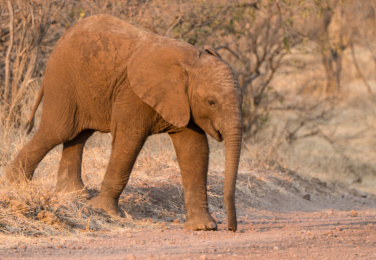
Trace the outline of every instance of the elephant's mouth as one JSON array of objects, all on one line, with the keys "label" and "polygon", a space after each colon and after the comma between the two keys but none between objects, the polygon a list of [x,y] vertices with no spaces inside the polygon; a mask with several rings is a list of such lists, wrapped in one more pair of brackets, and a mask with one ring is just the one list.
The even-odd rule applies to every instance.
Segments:
[{"label": "elephant's mouth", "polygon": [[211,122],[208,126],[209,126],[206,132],[207,133],[217,141],[220,142],[222,142],[224,139],[220,131],[216,129],[217,128],[213,126],[215,125]]},{"label": "elephant's mouth", "polygon": [[221,142],[223,141],[223,137],[221,133],[219,131],[215,130],[214,135],[211,136],[216,140],[216,141]]}]

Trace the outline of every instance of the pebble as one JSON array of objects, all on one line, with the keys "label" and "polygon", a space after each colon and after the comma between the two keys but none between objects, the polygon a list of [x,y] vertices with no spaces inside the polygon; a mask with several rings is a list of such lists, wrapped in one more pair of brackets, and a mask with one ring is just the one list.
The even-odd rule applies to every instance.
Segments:
[{"label": "pebble", "polygon": [[351,194],[357,197],[359,197],[366,198],[367,196],[367,194],[362,191],[358,189],[355,188],[353,189],[349,192],[353,193]]},{"label": "pebble", "polygon": [[301,197],[304,199],[310,201],[311,197],[310,194],[306,193],[308,194],[305,194]]}]

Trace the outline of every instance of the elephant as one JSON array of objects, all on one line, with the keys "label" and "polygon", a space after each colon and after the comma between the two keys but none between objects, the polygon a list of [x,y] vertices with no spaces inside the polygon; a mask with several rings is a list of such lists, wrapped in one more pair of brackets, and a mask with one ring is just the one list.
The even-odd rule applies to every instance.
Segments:
[{"label": "elephant", "polygon": [[228,222],[228,229],[235,232],[237,228],[235,201],[235,193],[242,138],[241,113],[242,95],[238,80],[229,64],[223,60],[216,50],[208,46],[201,51],[190,44],[141,29],[113,16],[101,14],[82,19],[65,32],[57,42],[47,62],[41,89],[27,123],[29,131],[33,128],[35,113],[43,98],[43,105],[39,128],[31,139],[5,169],[6,180],[11,183],[31,180],[37,165],[51,149],[58,145],[63,144],[62,154],[57,177],[56,190],[64,192],[86,191],[81,176],[82,153],[85,143],[94,132],[110,133],[112,137],[112,146],[110,158],[101,186],[99,194],[88,201],[91,207],[103,210],[113,216],[125,216],[119,206],[119,198],[126,186],[136,159],[148,136],[166,132],[172,140],[182,177],[186,215],[184,228],[192,230],[217,230],[217,223],[209,213],[207,197],[207,183],[209,152],[207,134],[220,142],[224,140],[225,146],[225,162],[224,199]]}]

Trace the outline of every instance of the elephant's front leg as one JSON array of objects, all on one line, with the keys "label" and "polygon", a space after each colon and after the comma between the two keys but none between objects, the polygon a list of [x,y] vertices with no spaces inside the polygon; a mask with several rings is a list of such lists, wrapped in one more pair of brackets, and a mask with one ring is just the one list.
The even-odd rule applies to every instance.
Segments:
[{"label": "elephant's front leg", "polygon": [[185,205],[187,213],[187,220],[185,224],[185,229],[196,230],[216,230],[217,226],[216,222],[210,215],[208,211],[207,192],[207,179],[208,167],[209,151],[207,138],[205,132],[194,124],[190,124],[180,132],[171,134],[170,137],[172,138],[181,171],[183,181],[185,201]]},{"label": "elephant's front leg", "polygon": [[101,190],[98,196],[91,199],[89,203],[96,208],[104,210],[110,215],[124,217],[125,214],[120,209],[118,204],[119,198],[129,179],[131,171],[139,153],[147,137],[147,135],[142,131],[130,130],[119,126],[112,132],[113,138],[111,155],[108,167],[101,186]]}]

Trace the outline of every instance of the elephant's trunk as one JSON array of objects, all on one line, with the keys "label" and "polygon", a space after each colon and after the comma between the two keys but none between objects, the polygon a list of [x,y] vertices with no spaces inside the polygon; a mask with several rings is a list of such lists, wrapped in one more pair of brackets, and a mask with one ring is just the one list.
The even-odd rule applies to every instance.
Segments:
[{"label": "elephant's trunk", "polygon": [[235,201],[235,192],[237,175],[240,156],[242,136],[241,125],[240,119],[239,122],[233,125],[227,126],[224,133],[225,149],[225,170],[224,193],[224,200],[227,214],[228,222],[228,229],[235,232],[237,229],[237,223]]}]

